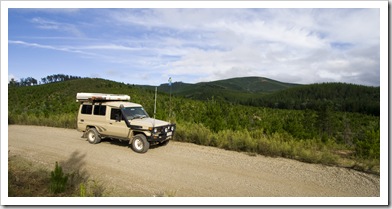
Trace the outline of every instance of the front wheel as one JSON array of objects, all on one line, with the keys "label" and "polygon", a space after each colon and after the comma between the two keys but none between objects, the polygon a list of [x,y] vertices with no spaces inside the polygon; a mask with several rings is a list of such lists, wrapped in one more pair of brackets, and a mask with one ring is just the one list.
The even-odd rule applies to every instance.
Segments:
[{"label": "front wheel", "polygon": [[145,136],[142,134],[138,134],[133,138],[131,146],[134,151],[138,153],[146,153],[149,148],[150,144],[147,140]]}]

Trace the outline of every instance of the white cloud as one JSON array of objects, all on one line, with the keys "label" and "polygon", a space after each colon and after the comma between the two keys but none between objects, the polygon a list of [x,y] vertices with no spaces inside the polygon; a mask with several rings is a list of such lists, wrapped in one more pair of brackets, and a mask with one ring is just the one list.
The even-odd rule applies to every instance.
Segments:
[{"label": "white cloud", "polygon": [[345,42],[364,45],[369,44],[379,44],[380,33],[380,13],[379,9],[336,9],[326,12],[322,12],[316,17],[318,21],[317,30],[327,34],[327,37],[331,42],[336,41]]},{"label": "white cloud", "polygon": [[23,41],[15,40],[9,40],[8,43],[10,44],[19,45],[27,47],[39,48],[52,50],[59,51],[74,53],[88,55],[92,56],[97,54],[82,51],[72,46],[62,46],[46,45],[35,43],[31,43]]},{"label": "white cloud", "polygon": [[66,32],[73,35],[78,36],[82,36],[84,35],[75,25],[67,23],[58,22],[46,19],[40,17],[36,17],[31,19],[31,22],[36,25],[36,27],[41,29],[48,30],[53,30],[61,32]]}]

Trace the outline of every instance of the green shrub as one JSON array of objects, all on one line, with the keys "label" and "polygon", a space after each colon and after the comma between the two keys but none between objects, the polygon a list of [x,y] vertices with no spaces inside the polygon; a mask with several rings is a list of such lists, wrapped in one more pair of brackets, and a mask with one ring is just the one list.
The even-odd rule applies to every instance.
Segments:
[{"label": "green shrub", "polygon": [[80,193],[79,191],[80,195],[79,193],[80,197],[86,197],[86,188],[84,184],[82,183],[80,183],[80,189],[79,187]]},{"label": "green shrub", "polygon": [[57,161],[55,167],[54,171],[51,171],[50,187],[50,191],[54,193],[55,194],[64,192],[66,188],[66,186],[68,179],[68,175],[64,174],[62,170],[62,167],[58,165],[58,163]]}]

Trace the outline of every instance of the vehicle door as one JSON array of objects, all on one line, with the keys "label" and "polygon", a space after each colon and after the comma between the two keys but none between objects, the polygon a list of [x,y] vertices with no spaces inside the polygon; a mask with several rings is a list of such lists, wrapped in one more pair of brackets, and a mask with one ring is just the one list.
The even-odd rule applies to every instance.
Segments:
[{"label": "vehicle door", "polygon": [[129,134],[130,134],[130,130],[127,126],[125,120],[124,120],[120,109],[119,108],[109,107],[108,115],[108,119],[107,134],[111,136],[114,136],[120,138],[128,138]]}]

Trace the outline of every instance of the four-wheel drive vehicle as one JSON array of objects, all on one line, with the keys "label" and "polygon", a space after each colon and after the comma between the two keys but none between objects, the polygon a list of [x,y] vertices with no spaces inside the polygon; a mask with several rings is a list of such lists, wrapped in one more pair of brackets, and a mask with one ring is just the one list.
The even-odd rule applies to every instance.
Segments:
[{"label": "four-wheel drive vehicle", "polygon": [[175,131],[176,125],[164,121],[151,118],[140,104],[129,102],[130,98],[128,95],[105,94],[97,93],[77,93],[76,101],[80,102],[80,106],[77,118],[77,130],[83,132],[83,137],[87,138],[90,143],[95,144],[100,142],[102,138],[109,138],[129,141],[129,143],[134,151],[140,153],[146,153],[151,144],[155,144],[166,145],[173,136]]}]

